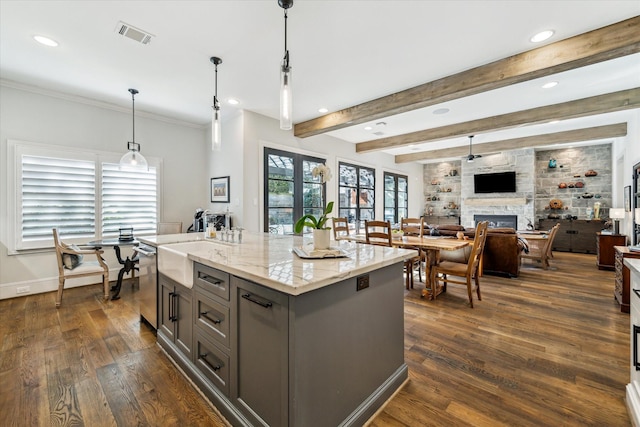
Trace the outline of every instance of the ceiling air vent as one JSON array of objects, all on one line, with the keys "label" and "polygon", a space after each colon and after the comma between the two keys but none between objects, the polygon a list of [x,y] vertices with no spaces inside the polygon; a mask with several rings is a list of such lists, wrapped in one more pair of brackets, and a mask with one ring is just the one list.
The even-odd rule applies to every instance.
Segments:
[{"label": "ceiling air vent", "polygon": [[381,136],[385,135],[384,132],[380,131],[375,132],[373,134],[377,136]]},{"label": "ceiling air vent", "polygon": [[152,37],[156,37],[154,35],[125,23],[120,21],[117,26],[115,30],[117,33],[121,35],[146,45],[150,42]]}]

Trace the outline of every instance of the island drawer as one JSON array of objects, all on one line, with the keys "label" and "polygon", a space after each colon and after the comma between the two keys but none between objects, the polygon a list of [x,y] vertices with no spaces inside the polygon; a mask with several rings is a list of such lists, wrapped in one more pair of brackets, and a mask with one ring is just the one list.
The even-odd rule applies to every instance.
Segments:
[{"label": "island drawer", "polygon": [[195,297],[196,303],[195,321],[197,326],[207,337],[211,338],[214,342],[218,342],[228,348],[230,347],[229,329],[230,314],[230,310],[228,306],[217,301],[202,292],[196,288]]},{"label": "island drawer", "polygon": [[230,370],[229,363],[230,359],[228,355],[222,350],[205,338],[199,330],[196,334],[195,362],[197,367],[204,376],[212,382],[214,386],[220,390],[225,396],[229,397],[229,386]]},{"label": "island drawer", "polygon": [[211,267],[198,263],[194,263],[194,284],[198,288],[229,301],[230,293],[229,286],[230,278],[229,274]]}]

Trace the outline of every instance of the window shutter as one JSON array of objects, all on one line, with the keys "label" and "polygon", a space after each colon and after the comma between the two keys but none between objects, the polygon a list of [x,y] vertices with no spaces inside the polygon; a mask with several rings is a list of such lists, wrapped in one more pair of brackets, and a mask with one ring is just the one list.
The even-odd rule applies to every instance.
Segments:
[{"label": "window shutter", "polygon": [[118,164],[102,163],[102,237],[109,237],[118,236],[120,228],[134,227],[134,235],[155,234],[157,221],[157,191],[156,168],[150,166],[148,171],[144,170],[120,170]]},{"label": "window shutter", "polygon": [[22,242],[50,240],[53,227],[58,227],[62,235],[73,237],[93,237],[95,233],[95,166],[93,161],[73,160],[27,155],[22,155],[21,192],[21,208],[22,212],[21,233]]}]

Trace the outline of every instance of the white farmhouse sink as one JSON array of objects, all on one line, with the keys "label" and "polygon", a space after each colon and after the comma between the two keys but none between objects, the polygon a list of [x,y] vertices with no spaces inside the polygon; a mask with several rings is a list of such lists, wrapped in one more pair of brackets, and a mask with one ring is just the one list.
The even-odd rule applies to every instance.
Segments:
[{"label": "white farmhouse sink", "polygon": [[193,288],[193,261],[188,258],[189,253],[207,251],[212,251],[216,249],[216,244],[208,241],[194,241],[189,242],[161,245],[158,248],[158,271],[188,288]]}]

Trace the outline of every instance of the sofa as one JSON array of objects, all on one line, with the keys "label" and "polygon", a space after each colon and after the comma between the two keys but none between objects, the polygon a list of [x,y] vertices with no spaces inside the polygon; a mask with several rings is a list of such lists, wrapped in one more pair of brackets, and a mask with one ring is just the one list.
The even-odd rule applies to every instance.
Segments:
[{"label": "sofa", "polygon": [[[524,250],[525,244],[518,236],[515,229],[511,228],[488,228],[487,235],[482,263],[482,270],[483,274],[488,274],[512,277],[518,277],[520,270],[520,253]],[[475,228],[466,228],[460,225],[430,225],[428,231],[426,227],[424,233],[427,234],[456,237],[461,232],[463,236],[473,240],[475,233]],[[457,251],[441,251],[440,259],[459,262],[467,262],[471,247],[470,247]]]}]

